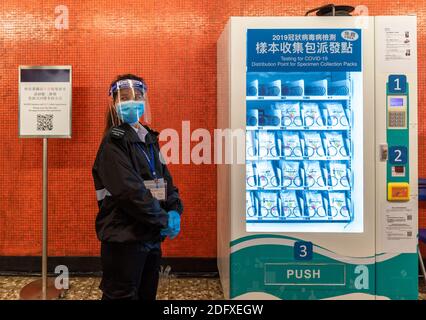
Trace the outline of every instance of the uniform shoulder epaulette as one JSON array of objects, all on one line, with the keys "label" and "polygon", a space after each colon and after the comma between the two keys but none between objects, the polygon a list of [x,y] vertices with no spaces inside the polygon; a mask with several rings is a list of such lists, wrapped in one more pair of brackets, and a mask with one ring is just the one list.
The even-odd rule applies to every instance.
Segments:
[{"label": "uniform shoulder epaulette", "polygon": [[126,132],[124,132],[126,131],[120,128],[114,127],[111,131],[111,133],[110,133],[113,138],[120,139],[124,136]]}]

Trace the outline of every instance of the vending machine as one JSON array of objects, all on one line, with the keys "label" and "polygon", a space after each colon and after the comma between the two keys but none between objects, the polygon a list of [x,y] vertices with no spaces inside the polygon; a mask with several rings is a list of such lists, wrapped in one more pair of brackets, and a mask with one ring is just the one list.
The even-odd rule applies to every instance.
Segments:
[{"label": "vending machine", "polygon": [[416,16],[354,17],[231,17],[219,39],[217,46],[217,129],[227,131],[220,152],[232,154],[217,163],[218,267],[225,297],[235,299],[418,299],[417,231],[417,67]]}]

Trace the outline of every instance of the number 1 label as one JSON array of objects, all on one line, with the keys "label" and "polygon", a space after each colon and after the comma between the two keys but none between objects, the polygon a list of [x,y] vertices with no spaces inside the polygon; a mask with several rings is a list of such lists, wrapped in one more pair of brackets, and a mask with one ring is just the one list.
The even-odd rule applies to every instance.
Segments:
[{"label": "number 1 label", "polygon": [[388,79],[388,89],[389,93],[394,94],[406,94],[407,92],[407,79],[405,75],[390,75]]}]

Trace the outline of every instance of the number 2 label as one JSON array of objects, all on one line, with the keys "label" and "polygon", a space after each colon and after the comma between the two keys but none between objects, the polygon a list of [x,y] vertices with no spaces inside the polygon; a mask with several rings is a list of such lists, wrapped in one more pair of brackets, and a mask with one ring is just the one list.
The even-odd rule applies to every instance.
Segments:
[{"label": "number 2 label", "polygon": [[407,148],[404,146],[393,146],[389,148],[389,162],[392,164],[396,164],[403,165],[407,163]]}]

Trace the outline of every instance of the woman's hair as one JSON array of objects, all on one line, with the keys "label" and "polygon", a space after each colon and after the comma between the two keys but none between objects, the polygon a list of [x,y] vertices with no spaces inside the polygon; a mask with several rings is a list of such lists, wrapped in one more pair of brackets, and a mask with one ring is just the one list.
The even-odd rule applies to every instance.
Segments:
[{"label": "woman's hair", "polygon": [[[116,115],[115,109],[113,105],[110,105],[106,113],[106,118],[104,131],[103,135],[105,136],[108,132],[110,128],[115,124],[113,123],[117,123],[117,113]],[[144,82],[143,78],[137,76],[132,74],[125,74],[121,75],[118,75],[112,82],[110,86],[111,88],[117,81],[129,79],[130,80],[137,80],[143,82]],[[114,103],[117,97],[117,92],[118,91],[114,92],[112,98],[112,100]]]}]

